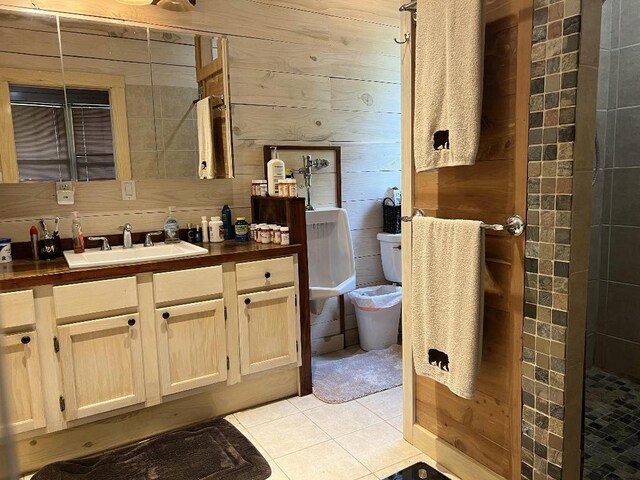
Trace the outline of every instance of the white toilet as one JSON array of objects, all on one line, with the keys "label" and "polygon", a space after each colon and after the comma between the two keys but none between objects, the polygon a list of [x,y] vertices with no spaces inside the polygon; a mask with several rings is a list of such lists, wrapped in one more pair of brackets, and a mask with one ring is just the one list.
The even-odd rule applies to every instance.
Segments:
[{"label": "white toilet", "polygon": [[402,280],[402,271],[401,234],[378,233],[377,238],[380,242],[383,271],[385,278],[389,281],[394,283],[401,284]]},{"label": "white toilet", "polygon": [[[370,287],[354,291],[351,299],[355,306],[361,348],[365,350],[379,350],[388,348],[397,342],[398,331],[401,314],[401,288],[388,286]],[[401,267],[402,263],[401,246],[401,234],[395,234],[379,233],[376,238],[380,241],[383,270],[386,280],[398,284],[402,282]]]}]

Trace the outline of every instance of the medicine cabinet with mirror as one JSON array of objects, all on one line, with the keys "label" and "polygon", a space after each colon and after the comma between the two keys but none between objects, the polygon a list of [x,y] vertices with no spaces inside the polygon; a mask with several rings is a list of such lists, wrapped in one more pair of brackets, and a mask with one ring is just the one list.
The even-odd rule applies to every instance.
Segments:
[{"label": "medicine cabinet with mirror", "polygon": [[233,166],[226,39],[189,33],[42,15],[32,15],[0,10],[0,164],[3,183],[60,181],[135,180],[175,178],[233,178]]}]

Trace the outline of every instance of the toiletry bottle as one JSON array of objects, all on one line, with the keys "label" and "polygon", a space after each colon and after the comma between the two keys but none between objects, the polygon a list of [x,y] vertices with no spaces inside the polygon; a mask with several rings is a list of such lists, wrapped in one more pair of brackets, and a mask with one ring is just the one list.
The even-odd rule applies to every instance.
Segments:
[{"label": "toiletry bottle", "polygon": [[235,240],[238,242],[247,242],[249,239],[249,225],[246,221],[246,217],[238,217],[235,226]]},{"label": "toiletry bottle", "polygon": [[173,215],[173,206],[169,206],[169,214],[166,218],[164,223],[165,243],[169,244],[174,243],[180,242],[179,233],[179,225],[177,219]]},{"label": "toiletry bottle", "polygon": [[54,224],[53,238],[56,251],[56,256],[58,256],[62,255],[62,252],[61,239],[59,235],[59,221],[60,221],[59,217],[55,217]]},{"label": "toiletry bottle", "polygon": [[278,185],[278,181],[285,179],[285,163],[281,160],[278,157],[277,147],[271,147],[271,159],[267,164],[267,170],[268,192],[269,196],[279,196]]},{"label": "toiletry bottle", "polygon": [[37,230],[36,226],[32,226],[30,229],[30,240],[31,244],[32,256],[33,260],[38,260],[40,259],[39,250],[38,230]]},{"label": "toiletry bottle", "polygon": [[190,223],[188,223],[187,226],[187,241],[190,243],[195,243],[196,231],[195,227]]},{"label": "toiletry bottle", "polygon": [[74,253],[82,253],[85,251],[84,242],[84,238],[81,224],[78,218],[78,211],[72,212],[74,217],[72,220],[72,237]]},{"label": "toiletry bottle", "polygon": [[212,216],[209,225],[209,239],[211,243],[219,243],[225,241],[224,234],[224,230],[223,223],[219,216]]},{"label": "toiletry bottle", "polygon": [[206,244],[209,243],[209,223],[206,216],[201,216],[201,223],[202,243]]},{"label": "toiletry bottle", "polygon": [[284,226],[280,228],[281,234],[281,240],[280,244],[284,246],[290,244],[290,236],[289,227]]},{"label": "toiletry bottle", "polygon": [[228,205],[224,205],[222,211],[221,218],[223,223],[224,231],[224,240],[231,240],[235,238],[234,229],[232,218],[231,210]]},{"label": "toiletry bottle", "polygon": [[197,225],[196,227],[195,242],[198,243],[202,243],[203,241],[203,230],[202,230],[200,225]]}]

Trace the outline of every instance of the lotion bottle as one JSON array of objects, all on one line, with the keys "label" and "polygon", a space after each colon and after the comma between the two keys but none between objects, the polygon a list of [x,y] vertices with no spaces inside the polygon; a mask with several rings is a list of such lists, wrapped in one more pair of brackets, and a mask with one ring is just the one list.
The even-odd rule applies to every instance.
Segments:
[{"label": "lotion bottle", "polygon": [[271,147],[271,159],[267,164],[267,170],[268,192],[269,196],[279,196],[278,183],[279,181],[285,179],[285,162],[278,158],[277,147]]}]

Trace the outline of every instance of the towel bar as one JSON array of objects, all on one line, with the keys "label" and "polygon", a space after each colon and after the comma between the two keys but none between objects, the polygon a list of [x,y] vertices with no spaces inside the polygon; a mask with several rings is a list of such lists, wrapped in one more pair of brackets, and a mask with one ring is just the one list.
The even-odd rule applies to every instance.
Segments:
[{"label": "towel bar", "polygon": [[[489,224],[481,223],[481,228],[488,230],[499,231],[503,231],[505,230],[513,236],[520,236],[524,231],[526,225],[523,219],[518,215],[512,215],[507,220],[507,224]],[[412,216],[404,216],[400,218],[404,222],[411,222],[414,217],[421,217],[425,216],[424,212],[420,209],[416,209]]]}]

